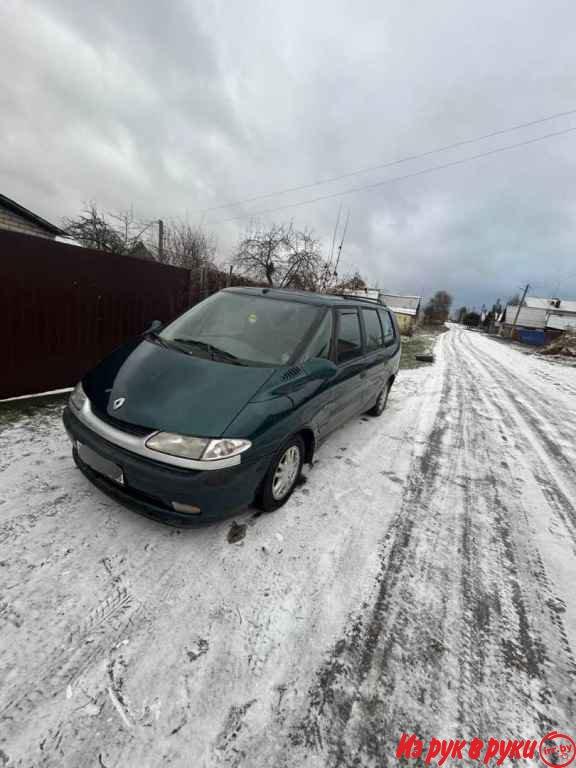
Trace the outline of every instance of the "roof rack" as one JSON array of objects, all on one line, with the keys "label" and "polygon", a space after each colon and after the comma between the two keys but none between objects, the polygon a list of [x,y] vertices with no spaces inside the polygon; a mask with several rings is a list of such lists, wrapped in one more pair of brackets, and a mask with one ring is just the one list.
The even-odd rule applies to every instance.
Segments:
[{"label": "roof rack", "polygon": [[329,296],[340,297],[344,299],[349,299],[368,302],[377,304],[380,306],[386,306],[379,299],[365,296],[359,296],[354,294],[346,293],[332,293],[323,294]]}]

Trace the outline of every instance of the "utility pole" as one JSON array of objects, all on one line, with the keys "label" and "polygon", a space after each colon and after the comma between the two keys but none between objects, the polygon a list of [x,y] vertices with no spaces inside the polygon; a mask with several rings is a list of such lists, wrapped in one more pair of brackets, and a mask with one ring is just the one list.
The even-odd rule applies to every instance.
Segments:
[{"label": "utility pole", "polygon": [[516,325],[519,315],[520,311],[522,307],[528,291],[530,286],[527,283],[524,291],[517,310],[512,326],[512,333],[513,335],[513,330]]},{"label": "utility pole", "polygon": [[158,222],[158,260],[162,263],[164,248],[164,227],[163,220],[159,219]]}]

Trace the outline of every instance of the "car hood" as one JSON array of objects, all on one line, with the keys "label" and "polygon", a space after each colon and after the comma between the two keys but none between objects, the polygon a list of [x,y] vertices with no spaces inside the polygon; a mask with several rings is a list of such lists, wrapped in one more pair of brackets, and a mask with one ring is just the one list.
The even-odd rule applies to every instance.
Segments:
[{"label": "car hood", "polygon": [[[129,424],[157,430],[204,437],[218,437],[273,374],[274,369],[230,364],[194,356],[162,346],[151,341],[145,340],[119,349],[103,361],[83,379],[83,384],[96,415],[101,414]],[[123,397],[125,401],[117,410],[113,409],[113,402]]]}]

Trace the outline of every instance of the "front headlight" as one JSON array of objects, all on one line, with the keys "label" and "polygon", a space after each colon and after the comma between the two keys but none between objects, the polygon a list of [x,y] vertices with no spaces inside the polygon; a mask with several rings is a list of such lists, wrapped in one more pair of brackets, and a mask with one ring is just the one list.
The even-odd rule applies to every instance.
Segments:
[{"label": "front headlight", "polygon": [[146,446],[152,450],[183,458],[210,461],[226,458],[239,454],[248,449],[251,445],[250,441],[235,439],[209,439],[192,437],[170,433],[160,432],[150,437],[146,442]]},{"label": "front headlight", "polygon": [[228,439],[219,439],[211,440],[203,456],[203,460],[214,460],[237,455],[242,453],[251,447],[251,442],[246,440],[238,439]]},{"label": "front headlight", "polygon": [[184,458],[200,459],[210,441],[206,439],[184,436],[171,433],[160,432],[150,437],[146,442],[146,446],[153,450],[163,453]]},{"label": "front headlight", "polygon": [[88,398],[87,397],[83,389],[81,382],[79,382],[75,387],[71,394],[70,393],[69,402],[73,407],[76,411],[81,411]]}]

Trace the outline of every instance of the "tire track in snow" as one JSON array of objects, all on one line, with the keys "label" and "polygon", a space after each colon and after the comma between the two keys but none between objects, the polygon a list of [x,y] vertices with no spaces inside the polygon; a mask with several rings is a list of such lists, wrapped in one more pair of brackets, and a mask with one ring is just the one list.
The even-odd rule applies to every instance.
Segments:
[{"label": "tire track in snow", "polygon": [[[406,485],[402,508],[392,523],[382,544],[382,568],[376,597],[366,616],[352,618],[341,639],[336,643],[310,691],[307,711],[291,732],[291,745],[333,767],[394,765],[394,744],[403,731],[416,732],[424,739],[439,735],[464,738],[507,730],[535,737],[553,726],[567,727],[576,714],[566,681],[573,680],[576,665],[539,553],[527,535],[531,533],[511,469],[494,463],[495,441],[491,422],[500,418],[463,358],[452,333],[439,342],[439,353],[447,358],[442,381],[442,399],[424,454],[414,461]],[[485,415],[472,406],[481,402]],[[281,757],[276,765],[288,765]]]},{"label": "tire track in snow", "polygon": [[[10,722],[11,739],[23,738],[33,719],[42,712],[43,732],[49,736],[57,728],[61,741],[73,742],[75,751],[85,757],[93,752],[101,742],[100,736],[91,729],[73,732],[70,720],[61,721],[61,714],[50,711],[50,702],[58,698],[63,699],[78,688],[84,692],[84,676],[95,672],[100,678],[99,667],[104,664],[107,686],[98,685],[97,694],[100,711],[105,707],[124,711],[123,722],[132,715],[124,705],[121,691],[125,665],[121,648],[128,639],[145,632],[154,615],[162,610],[176,587],[180,562],[172,560],[158,569],[156,582],[144,600],[137,598],[122,572],[117,574],[105,557],[102,562],[111,581],[99,602],[84,616],[78,615],[75,626],[64,634],[59,644],[43,656],[36,659],[12,687],[5,689],[0,715],[6,724]],[[46,765],[61,764],[61,758],[50,751],[51,738],[44,738],[41,743],[42,759]],[[134,579],[151,567],[154,559],[149,553],[133,574]],[[122,739],[124,743],[120,754],[129,749],[131,738],[126,732]],[[109,698],[105,696],[108,687]]]},{"label": "tire track in snow", "polygon": [[[568,534],[576,546],[576,507],[571,499],[576,498],[576,476],[573,463],[562,451],[559,445],[552,439],[547,423],[560,432],[557,411],[553,411],[553,421],[542,423],[535,410],[536,403],[531,401],[531,409],[521,402],[516,393],[523,385],[513,374],[515,384],[512,388],[502,369],[487,354],[478,353],[475,348],[473,355],[467,348],[462,339],[458,341],[462,359],[475,369],[479,377],[488,373],[498,384],[499,390],[513,408],[506,408],[501,402],[501,398],[496,397],[491,402],[497,405],[499,419],[516,441],[523,443],[525,460],[531,462],[533,471],[548,502],[564,525]],[[576,424],[571,431],[572,439],[576,428]],[[533,462],[534,457],[539,457],[541,461]]]},{"label": "tire track in snow", "polygon": [[123,637],[127,628],[142,609],[142,605],[135,601],[126,587],[121,587],[106,595],[81,624],[71,631],[61,644],[42,659],[35,674],[28,674],[20,679],[17,687],[5,701],[0,711],[0,717],[13,721],[14,726],[25,724],[29,715],[43,703],[60,694],[69,686],[73,686],[83,672],[99,658],[104,658],[109,649]]},{"label": "tire track in snow", "polygon": [[[450,595],[442,586],[447,580],[448,564],[436,560],[434,547],[451,549],[451,542],[443,537],[440,522],[445,493],[454,478],[454,462],[442,467],[442,455],[454,448],[451,439],[461,414],[456,409],[455,390],[449,375],[444,371],[440,384],[442,389],[441,402],[424,450],[414,460],[406,482],[403,503],[381,543],[381,566],[375,598],[366,615],[352,619],[342,638],[335,644],[310,693],[308,709],[302,720],[295,725],[291,737],[292,744],[321,753],[329,766],[366,765],[385,766],[389,735],[404,729],[426,732],[429,710],[438,713],[454,695],[442,685],[441,664],[449,642],[446,634]],[[416,707],[405,706],[412,700]]]},{"label": "tire track in snow", "polygon": [[[531,700],[522,703],[542,732],[567,723],[575,716],[574,704],[565,681],[574,680],[576,673],[576,663],[558,607],[559,601],[553,593],[540,553],[534,541],[534,533],[522,499],[522,491],[508,462],[493,462],[488,454],[482,464],[488,469],[488,480],[494,512],[494,529],[493,546],[498,547],[502,568],[509,574],[507,591],[503,591],[500,579],[491,585],[490,594],[497,599],[498,620],[505,623],[501,630],[486,634],[483,641],[489,645],[495,635],[499,636],[508,684],[518,701],[523,701],[526,690],[531,690]],[[492,413],[503,421],[507,416],[478,380],[469,358],[463,357],[460,351],[459,359],[469,375],[470,391],[474,401],[482,405],[484,413]],[[507,612],[502,609],[507,599],[511,610]],[[492,446],[492,455],[497,455],[497,445]],[[515,631],[510,635],[511,620]],[[491,729],[499,724],[493,721]]]}]

